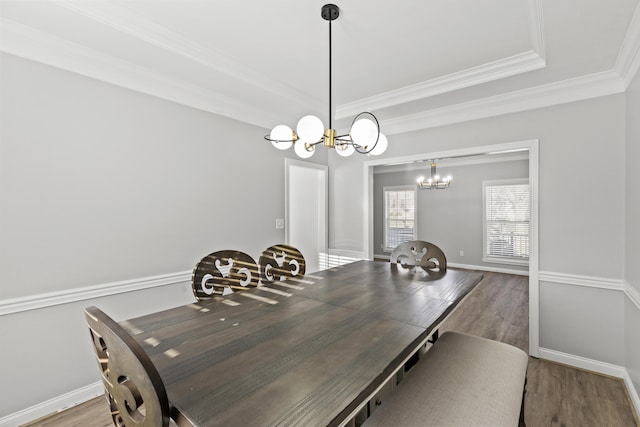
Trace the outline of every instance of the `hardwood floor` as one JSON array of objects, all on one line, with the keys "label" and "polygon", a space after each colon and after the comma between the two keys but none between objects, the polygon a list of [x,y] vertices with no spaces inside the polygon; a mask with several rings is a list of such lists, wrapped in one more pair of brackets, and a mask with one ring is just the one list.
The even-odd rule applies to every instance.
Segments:
[{"label": "hardwood floor", "polygon": [[[619,379],[577,369],[540,359],[529,358],[527,393],[525,399],[525,422],[528,427],[560,426],[565,427],[640,427],[640,423],[637,418],[623,382]],[[528,351],[528,277],[486,272],[484,279],[442,326],[441,331],[455,330],[506,342]],[[31,427],[59,427],[112,426],[107,404],[103,396],[27,425]]]}]

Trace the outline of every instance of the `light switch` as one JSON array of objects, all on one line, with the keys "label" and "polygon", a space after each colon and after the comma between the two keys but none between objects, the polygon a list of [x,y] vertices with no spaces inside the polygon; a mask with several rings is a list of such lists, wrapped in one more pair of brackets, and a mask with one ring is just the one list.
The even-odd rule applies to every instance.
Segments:
[{"label": "light switch", "polygon": [[276,218],[276,229],[284,229],[284,218]]}]

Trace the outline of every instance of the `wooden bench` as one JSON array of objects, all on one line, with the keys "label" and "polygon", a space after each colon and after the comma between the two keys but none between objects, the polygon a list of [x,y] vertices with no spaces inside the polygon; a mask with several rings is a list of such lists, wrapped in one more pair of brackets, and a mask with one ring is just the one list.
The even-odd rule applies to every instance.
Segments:
[{"label": "wooden bench", "polygon": [[387,398],[364,424],[365,427],[386,426],[455,426],[492,427],[524,425],[523,407],[528,355],[521,350],[508,344],[456,332],[445,332],[398,386],[394,393]]}]

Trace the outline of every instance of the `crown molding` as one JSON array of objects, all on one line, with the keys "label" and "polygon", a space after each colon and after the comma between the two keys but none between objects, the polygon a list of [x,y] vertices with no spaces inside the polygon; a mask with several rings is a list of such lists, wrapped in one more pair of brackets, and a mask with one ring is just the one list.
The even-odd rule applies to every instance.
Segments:
[{"label": "crown molding", "polygon": [[542,5],[541,0],[528,0],[530,38],[532,49],[515,55],[432,79],[387,92],[336,106],[336,119],[342,119],[353,116],[363,111],[379,110],[449,92],[536,70],[546,66],[546,53],[544,39],[544,26]]},{"label": "crown molding", "polygon": [[478,66],[398,89],[337,106],[336,111],[337,120],[352,116],[362,111],[379,110],[445,93],[531,71],[545,67],[545,60],[539,56],[537,52],[532,50]]},{"label": "crown molding", "polygon": [[262,127],[267,128],[278,119],[275,116],[238,100],[190,83],[166,77],[151,70],[114,57],[4,18],[0,18],[0,35],[2,40],[0,51],[69,71],[105,82],[188,106]]},{"label": "crown molding", "polygon": [[105,25],[130,36],[155,46],[163,50],[197,63],[219,73],[224,74],[249,85],[253,86],[294,103],[302,105],[315,105],[322,101],[287,84],[267,77],[262,73],[257,72],[217,50],[203,46],[141,16],[112,2],[101,2],[81,0],[49,0],[73,12]]},{"label": "crown molding", "polygon": [[[321,101],[284,83],[271,79],[241,64],[218,51],[206,49],[190,40],[185,38],[126,9],[109,2],[89,2],[81,0],[51,0],[59,5],[145,42],[198,63],[218,72],[225,74],[295,103],[303,105],[316,105]],[[384,108],[483,83],[538,69],[545,66],[542,4],[539,0],[528,0],[530,37],[533,50],[465,70],[389,92],[336,107],[336,119],[349,117],[362,111]]]},{"label": "crown molding", "polygon": [[629,86],[634,77],[640,68],[640,3],[636,8],[619,51],[619,53],[614,66],[614,70],[618,73],[623,80],[625,89]]},{"label": "crown molding", "polygon": [[544,24],[542,2],[541,0],[528,0],[529,12],[530,37],[533,49],[543,60],[546,59],[546,51],[544,39]]},{"label": "crown molding", "polygon": [[534,87],[485,98],[426,111],[382,121],[381,125],[387,135],[409,132],[456,123],[485,118],[588,99],[625,92],[624,82],[615,71],[611,70]]}]

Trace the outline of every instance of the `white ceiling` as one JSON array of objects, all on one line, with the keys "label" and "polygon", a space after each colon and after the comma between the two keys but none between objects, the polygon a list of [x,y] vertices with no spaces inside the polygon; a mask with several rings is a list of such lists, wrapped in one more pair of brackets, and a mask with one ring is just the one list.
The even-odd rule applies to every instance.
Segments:
[{"label": "white ceiling", "polygon": [[[341,15],[333,24],[333,82],[334,128],[347,127],[353,115],[369,109],[380,119],[383,132],[390,134],[624,91],[640,64],[640,0],[398,0],[389,3],[377,0],[349,0],[339,3]],[[318,114],[328,125],[328,23],[319,16],[324,0],[282,0],[260,1],[218,0],[0,0],[1,31],[0,50],[149,94],[267,128],[283,122],[292,126],[305,114]]]}]

